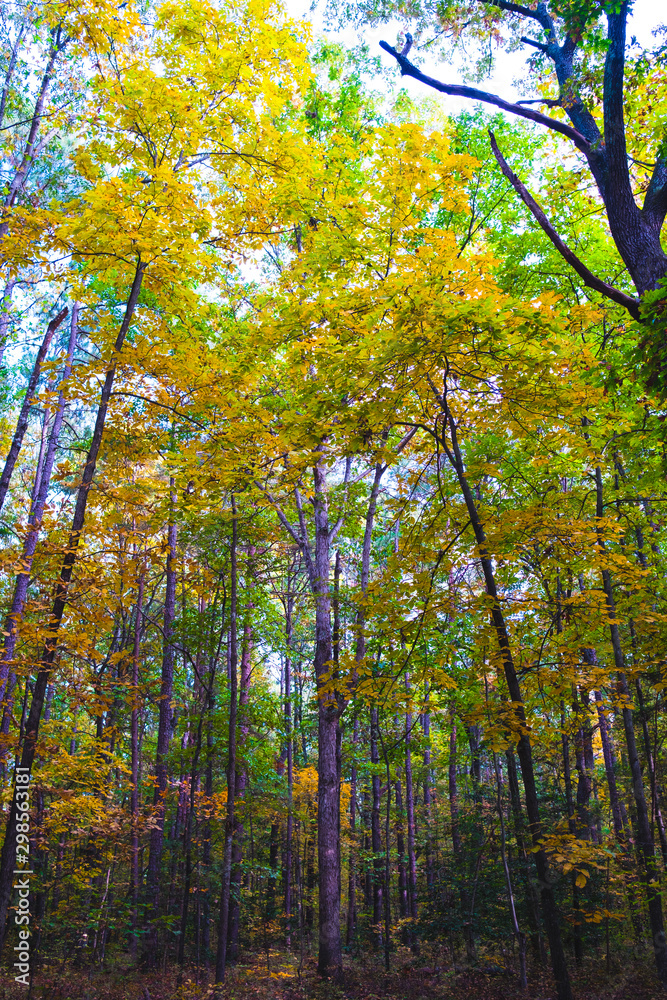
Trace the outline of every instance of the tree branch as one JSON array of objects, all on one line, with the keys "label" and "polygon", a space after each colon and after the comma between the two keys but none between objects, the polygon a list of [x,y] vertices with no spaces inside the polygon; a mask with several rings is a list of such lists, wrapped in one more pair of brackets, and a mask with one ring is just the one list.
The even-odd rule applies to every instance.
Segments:
[{"label": "tree branch", "polygon": [[548,13],[546,16],[539,8],[535,10],[525,6],[509,2],[506,0],[480,0],[478,1],[487,6],[495,6],[505,11],[518,14],[521,16],[530,18],[537,21],[545,30],[549,30],[549,20]]},{"label": "tree branch", "polygon": [[586,285],[626,308],[635,319],[639,320],[639,301],[596,277],[566,245],[557,233],[535,200],[511,169],[500,151],[493,133],[489,131],[491,146],[495,157],[504,175],[510,182],[561,255],[579,275]]},{"label": "tree branch", "polygon": [[536,48],[545,53],[548,53],[549,47],[547,44],[531,39],[523,35],[520,39],[522,43],[530,45]]},{"label": "tree branch", "polygon": [[471,87],[445,84],[424,74],[406,58],[385,41],[380,41],[380,47],[396,59],[401,69],[401,75],[409,76],[440,92],[453,96],[463,97],[493,105],[511,114],[536,122],[569,138],[580,151],[590,160],[592,150],[591,145],[584,136],[573,127],[534,110],[504,100],[496,95]]}]

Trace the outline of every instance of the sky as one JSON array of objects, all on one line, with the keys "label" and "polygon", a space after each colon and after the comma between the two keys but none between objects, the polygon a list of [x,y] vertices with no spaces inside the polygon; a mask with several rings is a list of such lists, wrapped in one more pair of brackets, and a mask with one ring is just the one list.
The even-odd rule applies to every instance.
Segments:
[{"label": "sky", "polygon": [[[322,3],[314,5],[314,11],[308,0],[283,0],[291,17],[307,19],[313,26],[314,32],[352,47],[363,41],[368,44],[371,55],[380,54],[386,67],[395,62],[379,48],[379,41],[383,39],[395,45],[398,32],[410,26],[399,21],[375,28],[366,26],[360,33],[350,26],[342,26],[339,31],[324,31],[321,11]],[[525,62],[528,50],[526,46],[526,52],[503,53],[492,77],[477,86],[511,101],[525,96],[516,85],[515,81],[520,81],[526,71]],[[633,12],[628,24],[628,37],[635,35],[641,46],[648,47],[655,44],[651,31],[667,18],[661,10],[660,0],[635,0]],[[436,60],[426,60],[419,66],[424,72],[448,83],[465,83],[461,69],[455,65],[438,64]],[[456,114],[470,106],[469,101],[443,95],[437,95],[445,113]],[[403,78],[402,85],[415,100],[425,96],[433,98],[435,93],[411,78]]]}]

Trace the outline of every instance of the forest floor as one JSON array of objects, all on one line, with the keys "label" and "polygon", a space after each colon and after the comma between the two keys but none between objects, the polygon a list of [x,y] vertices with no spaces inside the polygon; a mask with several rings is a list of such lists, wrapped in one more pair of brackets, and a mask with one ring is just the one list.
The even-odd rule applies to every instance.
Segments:
[{"label": "forest floor", "polygon": [[[220,1000],[528,1000],[556,1000],[554,987],[547,972],[531,975],[527,995],[518,989],[515,976],[504,971],[493,961],[482,963],[479,968],[438,967],[436,955],[414,959],[407,950],[392,956],[394,969],[387,974],[372,955],[347,961],[342,981],[335,983],[317,977],[315,960],[307,957],[300,973],[293,957],[283,952],[271,952],[268,957],[265,952],[250,956],[229,971],[227,980],[219,995]],[[150,974],[111,964],[105,969],[77,969],[60,964],[44,968],[35,977],[31,989],[13,982],[4,970],[0,984],[0,1000],[173,1000],[213,1000],[214,994],[211,986],[203,982],[197,983],[192,973],[180,977],[177,968]],[[665,996],[657,991],[653,970],[648,966],[630,965],[609,975],[605,971],[605,961],[593,959],[573,974],[573,990],[576,1000],[660,1000]],[[429,957],[436,959],[432,965],[427,964]]]}]

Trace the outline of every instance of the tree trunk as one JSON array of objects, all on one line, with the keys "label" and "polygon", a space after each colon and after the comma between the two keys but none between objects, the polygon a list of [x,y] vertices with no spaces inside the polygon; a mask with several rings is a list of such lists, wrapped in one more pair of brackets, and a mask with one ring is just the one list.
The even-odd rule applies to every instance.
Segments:
[{"label": "tree trunk", "polygon": [[[30,706],[21,756],[21,766],[28,770],[32,768],[45,696],[57,648],[57,640],[67,601],[67,593],[76,560],[76,552],[84,525],[88,495],[95,473],[119,355],[132,319],[146,266],[138,261],[123,321],[114,346],[114,359],[107,371],[92,439],[77,496],[67,549],[63,561]],[[6,826],[0,868],[0,953],[3,946],[8,907],[11,895],[12,875],[17,810],[16,795],[14,794]]]},{"label": "tree trunk", "polygon": [[371,782],[372,792],[371,817],[371,844],[373,856],[373,937],[376,950],[382,949],[382,927],[384,867],[382,853],[382,841],[380,829],[380,819],[381,797],[380,793],[381,781],[378,771],[379,761],[378,738],[378,709],[374,707],[370,713],[370,759],[373,770]]},{"label": "tree trunk", "polygon": [[168,777],[167,755],[172,732],[172,700],[174,667],[173,624],[175,617],[177,574],[175,562],[176,558],[177,530],[175,522],[175,486],[173,476],[170,480],[171,508],[167,536],[166,588],[163,621],[163,645],[157,745],[156,752],[154,801],[155,821],[150,833],[148,862],[146,878],[146,915],[148,919],[148,931],[143,963],[147,968],[155,966],[158,950],[158,914],[160,898],[160,867],[163,847]]},{"label": "tree trunk", "polygon": [[[414,790],[412,766],[412,712],[408,710],[405,717],[405,766],[406,788],[407,841],[408,849],[408,901],[410,922],[409,931],[410,942],[413,952],[418,953],[419,949],[417,930],[418,911],[417,888],[416,843],[416,831],[414,801]],[[405,678],[406,692],[410,697],[410,679],[407,672]]]},{"label": "tree trunk", "polygon": [[139,666],[145,575],[143,567],[139,574],[134,629],[132,672],[132,701],[130,742],[131,746],[131,784],[130,801],[131,823],[131,860],[130,891],[132,899],[132,924],[131,947],[132,954],[136,955],[138,940],[137,932],[138,926],[138,910],[140,890],[139,861],[139,833],[138,829],[139,807]]},{"label": "tree trunk", "polygon": [[37,354],[29,380],[17,422],[16,428],[0,480],[0,511],[4,504],[14,470],[28,425],[31,407],[34,403],[34,397],[44,361],[55,332],[67,315],[68,309],[64,308],[48,325],[46,332]]},{"label": "tree trunk", "polygon": [[451,449],[443,436],[440,440],[458,480],[475,537],[490,604],[491,624],[496,635],[505,677],[516,718],[517,728],[522,731],[517,747],[521,768],[529,826],[534,848],[534,858],[539,882],[543,916],[551,951],[551,962],[559,1000],[573,1000],[560,929],[560,920],[551,880],[547,856],[542,845],[542,833],[531,742],[527,731],[524,704],[510,644],[509,635],[497,589],[494,570],[485,532],[473,494],[468,482],[458,440],[456,424],[444,400],[442,400],[451,436]]},{"label": "tree trunk", "polygon": [[293,830],[293,748],[292,725],[291,679],[292,619],[294,598],[290,588],[290,576],[288,572],[287,592],[285,604],[285,630],[286,652],[285,663],[284,714],[286,749],[288,797],[285,854],[285,910],[286,930],[285,937],[287,950],[291,949],[292,921],[292,852]]},{"label": "tree trunk", "polygon": [[[623,654],[616,610],[611,573],[608,569],[601,569],[601,575],[607,610],[611,642],[618,679],[618,691],[623,698],[622,715],[637,818],[637,836],[648,907],[657,975],[663,989],[667,989],[667,947],[665,937],[662,904],[652,835],[643,783],[641,765],[636,743],[629,691],[625,675],[625,659]],[[599,465],[596,469],[596,527],[598,551],[603,559],[607,549],[602,534],[603,502],[602,475]]]},{"label": "tree trunk", "polygon": [[236,735],[238,704],[238,691],[237,596],[237,546],[238,528],[235,502],[232,495],[232,535],[230,557],[231,588],[230,603],[229,685],[230,691],[228,735],[227,786],[227,803],[224,836],[223,868],[221,881],[215,978],[216,984],[224,982],[227,958],[227,945],[230,909],[230,898],[232,875],[232,856],[235,816],[236,762]]},{"label": "tree trunk", "polygon": [[[11,694],[6,685],[13,690],[14,680],[8,681],[17,640],[19,627],[25,608],[33,560],[37,545],[42,519],[46,505],[54,463],[65,411],[65,398],[64,389],[61,385],[53,423],[43,461],[37,471],[32,501],[20,564],[21,570],[16,578],[12,604],[5,623],[3,650],[0,659],[0,702],[5,701],[5,710],[3,720],[3,736],[5,717],[8,725],[11,714]],[[70,376],[78,332],[79,303],[73,303],[68,350],[62,374],[61,384],[65,382]]]},{"label": "tree trunk", "polygon": [[[227,957],[228,964],[238,962],[239,947],[241,878],[243,858],[243,840],[245,832],[243,820],[239,815],[239,805],[244,801],[248,778],[247,766],[243,756],[249,732],[249,722],[247,714],[252,666],[253,631],[249,617],[244,624],[242,648],[239,699],[239,736],[237,752],[236,788],[235,797],[235,821],[232,856],[232,885],[230,896],[229,934]],[[254,547],[250,547],[248,554],[248,562],[247,575],[251,573],[251,561],[254,554]],[[251,613],[252,605],[248,604],[247,615]]]}]

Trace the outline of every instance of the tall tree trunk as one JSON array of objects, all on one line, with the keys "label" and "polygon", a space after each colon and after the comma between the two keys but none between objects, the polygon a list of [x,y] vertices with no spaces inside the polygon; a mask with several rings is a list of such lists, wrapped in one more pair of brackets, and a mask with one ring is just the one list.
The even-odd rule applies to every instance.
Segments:
[{"label": "tall tree trunk", "polygon": [[[416,843],[415,805],[412,763],[412,729],[413,721],[412,712],[408,709],[405,716],[405,767],[406,789],[407,840],[408,854],[408,900],[410,921],[409,930],[410,942],[413,952],[418,953],[419,949],[417,930],[418,911],[417,888]],[[406,672],[405,680],[406,694],[410,698],[410,678]]]},{"label": "tall tree trunk", "polygon": [[451,448],[442,434],[440,441],[459,483],[476,541],[490,605],[491,625],[496,635],[502,664],[518,729],[522,731],[517,746],[523,780],[528,821],[534,848],[534,859],[539,881],[543,917],[550,946],[552,967],[559,1000],[573,1000],[560,929],[560,918],[554,894],[547,856],[542,845],[542,832],[531,743],[526,726],[525,710],[519,680],[515,666],[505,619],[497,589],[493,564],[479,510],[468,480],[459,444],[457,427],[445,399],[441,398],[450,433]]},{"label": "tall tree trunk", "polygon": [[27,137],[22,156],[13,176],[7,186],[4,202],[5,208],[0,226],[0,240],[4,239],[9,229],[9,210],[15,203],[16,199],[25,186],[30,170],[40,151],[40,146],[37,142],[38,131],[43,117],[43,109],[54,74],[57,59],[70,40],[63,32],[63,24],[58,24],[51,29],[47,64],[38,91]]},{"label": "tall tree trunk", "polygon": [[525,991],[527,987],[526,956],[526,944],[525,935],[521,932],[517,917],[509,865],[507,857],[506,844],[505,823],[502,802],[502,786],[500,769],[497,755],[494,751],[493,759],[496,782],[497,798],[496,802],[501,834],[500,843],[500,850],[512,927],[513,932],[517,941],[519,953],[519,980],[520,988]]},{"label": "tall tree trunk", "polygon": [[409,916],[408,900],[406,855],[404,833],[404,807],[400,777],[395,783],[396,813],[396,842],[398,861],[398,891],[399,919],[401,923],[401,938],[404,945],[411,943],[406,922]]},{"label": "tall tree trunk", "polygon": [[160,868],[163,848],[168,776],[167,756],[172,732],[172,703],[174,664],[173,625],[175,617],[177,576],[176,561],[177,528],[175,522],[175,484],[172,476],[170,480],[170,521],[167,532],[166,588],[163,621],[163,645],[159,712],[156,755],[154,804],[155,818],[150,835],[145,897],[148,928],[143,964],[149,968],[155,965],[158,952],[158,916],[160,897]]},{"label": "tall tree trunk", "polygon": [[[67,602],[67,594],[75,563],[77,550],[84,525],[88,494],[95,474],[110,399],[119,357],[132,319],[142,283],[145,266],[139,261],[136,267],[132,287],[119,333],[114,346],[114,359],[107,370],[91,443],[78,492],[68,543],[56,589],[56,594],[47,630],[30,706],[21,756],[21,766],[28,770],[32,768],[45,696],[57,648],[57,638]],[[0,952],[4,941],[4,936],[11,890],[14,841],[16,830],[17,802],[14,794],[6,826],[0,868]]]},{"label": "tall tree trunk", "polygon": [[[227,957],[228,963],[235,963],[238,959],[239,949],[241,880],[243,857],[244,822],[239,813],[239,808],[245,797],[248,778],[247,764],[243,756],[245,752],[249,731],[249,722],[247,708],[249,700],[252,665],[253,631],[249,618],[253,605],[249,603],[247,609],[243,632],[239,697],[239,735],[237,752],[236,788],[235,795],[235,822],[232,855],[232,885],[230,897],[229,935]],[[252,559],[255,551],[253,546],[249,548],[247,564],[247,577],[251,574]]]},{"label": "tall tree trunk", "polygon": [[[637,820],[637,837],[647,900],[657,974],[663,989],[667,989],[667,943],[665,938],[663,912],[653,840],[643,782],[641,764],[636,742],[630,696],[625,674],[625,663],[619,628],[610,569],[602,569],[601,573],[606,605],[611,642],[618,681],[618,692],[623,697],[622,714]],[[602,560],[607,553],[602,531],[602,521],[604,516],[602,474],[599,465],[596,469],[596,523],[597,547]]]},{"label": "tall tree trunk", "polygon": [[373,769],[371,781],[372,793],[371,816],[371,844],[373,855],[373,936],[375,948],[379,950],[382,946],[383,894],[384,868],[382,852],[382,840],[380,828],[380,819],[381,797],[380,793],[381,781],[378,769],[379,765],[378,733],[379,715],[377,707],[372,707],[370,713],[370,761]]},{"label": "tall tree trunk", "polygon": [[224,831],[224,845],[222,878],[220,892],[220,901],[215,978],[216,984],[224,982],[227,962],[227,945],[230,909],[230,899],[232,876],[232,856],[234,833],[236,777],[236,736],[238,705],[238,654],[237,631],[237,597],[238,593],[237,560],[238,525],[235,502],[232,495],[232,535],[230,557],[231,591],[230,600],[229,690],[230,695],[229,708],[227,778],[227,804]]},{"label": "tall tree trunk", "polygon": [[0,656],[0,704],[4,699],[3,735],[5,735],[5,718],[8,726],[11,715],[11,692],[14,686],[15,675],[11,668],[18,635],[18,629],[24,613],[33,560],[37,545],[42,520],[47,501],[50,482],[65,411],[64,383],[70,376],[78,333],[78,303],[73,304],[68,349],[62,374],[61,386],[45,455],[37,470],[26,534],[11,606],[5,622],[3,650]]},{"label": "tall tree trunk", "polygon": [[135,616],[132,667],[132,701],[130,742],[131,748],[131,784],[130,801],[131,823],[131,860],[130,891],[132,899],[132,923],[131,946],[132,955],[136,955],[138,940],[138,912],[140,889],[139,864],[139,831],[138,827],[139,811],[139,669],[140,649],[143,618],[143,606],[145,579],[145,573],[142,567],[139,574]]},{"label": "tall tree trunk", "polygon": [[450,815],[452,846],[454,854],[458,855],[461,850],[461,844],[459,824],[459,813],[457,779],[457,730],[455,708],[451,705],[450,712],[450,729],[448,775],[448,788],[450,807]]},{"label": "tall tree trunk", "polygon": [[286,747],[287,779],[288,800],[287,809],[285,855],[285,888],[284,895],[286,930],[285,937],[287,950],[291,949],[293,903],[292,898],[292,853],[293,831],[293,747],[292,724],[291,677],[292,661],[291,657],[293,628],[292,619],[294,598],[290,588],[291,577],[288,572],[287,583],[287,593],[285,603],[285,634],[286,650],[284,674],[284,716]]},{"label": "tall tree trunk", "polygon": [[357,921],[356,886],[357,873],[356,869],[358,848],[357,841],[356,820],[357,776],[357,769],[354,757],[359,736],[359,727],[358,718],[355,712],[353,723],[353,759],[350,777],[350,846],[348,880],[348,899],[346,933],[346,944],[349,949],[353,942],[356,933]]},{"label": "tall tree trunk", "polygon": [[426,880],[430,897],[433,891],[434,879],[433,863],[432,822],[431,811],[433,795],[432,788],[431,757],[430,735],[431,721],[429,706],[429,696],[428,685],[426,685],[424,710],[422,714],[422,726],[424,738],[424,750],[423,763],[424,767],[423,792],[425,827]]}]

